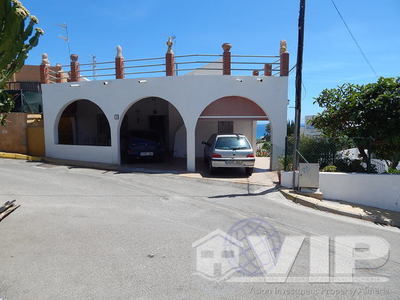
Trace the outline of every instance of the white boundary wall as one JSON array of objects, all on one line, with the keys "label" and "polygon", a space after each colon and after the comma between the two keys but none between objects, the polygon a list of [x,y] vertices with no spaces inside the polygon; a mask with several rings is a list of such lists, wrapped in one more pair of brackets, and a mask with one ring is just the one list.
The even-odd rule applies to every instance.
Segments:
[{"label": "white boundary wall", "polygon": [[[120,164],[120,126],[126,112],[133,104],[142,99],[149,97],[159,97],[168,101],[178,110],[183,119],[186,129],[187,167],[189,171],[195,171],[195,131],[197,120],[204,109],[215,100],[228,96],[238,96],[250,99],[263,109],[270,119],[272,130],[273,153],[271,161],[272,169],[278,169],[278,158],[284,154],[287,116],[288,92],[288,78],[284,77],[204,75],[200,76],[180,76],[111,80],[102,80],[83,82],[48,84],[42,84],[46,155],[50,157],[116,164]],[[92,146],[58,145],[58,121],[64,109],[71,103],[80,99],[86,99],[95,103],[103,110],[110,124],[111,136],[111,146]],[[256,80],[262,77],[262,81]]]},{"label": "white boundary wall", "polygon": [[[352,203],[366,205],[374,207],[396,211],[400,211],[400,175],[384,174],[367,174],[347,173],[325,172],[320,172],[320,190],[323,194],[324,199],[333,200],[340,200]],[[292,176],[293,172],[281,172],[281,185],[288,188],[292,188]]]}]

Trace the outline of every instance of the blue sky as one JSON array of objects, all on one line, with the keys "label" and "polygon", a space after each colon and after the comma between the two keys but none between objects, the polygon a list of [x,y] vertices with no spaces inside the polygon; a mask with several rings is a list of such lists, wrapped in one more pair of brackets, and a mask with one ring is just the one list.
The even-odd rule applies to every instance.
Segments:
[{"label": "blue sky", "polygon": [[[176,35],[175,54],[203,53],[220,54],[222,42],[229,42],[233,44],[232,53],[245,54],[278,55],[279,41],[283,39],[287,40],[291,59],[291,66],[295,64],[297,36],[298,0],[255,0],[247,1],[229,0],[176,1],[149,0],[141,1],[127,0],[111,1],[107,0],[85,1],[23,0],[24,5],[39,18],[40,25],[47,32],[42,38],[38,47],[31,51],[27,64],[39,64],[41,53],[48,52],[51,64],[68,62],[68,54],[65,42],[58,37],[63,31],[56,24],[67,23],[69,27],[72,52],[79,54],[80,62],[90,62],[92,53],[97,56],[97,61],[110,61],[115,57],[115,45],[122,45],[125,58],[159,57],[164,55],[166,48],[165,42],[170,35]],[[318,112],[319,108],[313,104],[313,99],[325,88],[332,88],[345,82],[364,83],[375,81],[376,77],[363,59],[336,12],[330,0],[307,0],[303,79],[303,116]],[[334,0],[379,76],[399,76],[400,64],[400,0]],[[289,95],[290,107],[294,106],[294,71],[290,78]],[[294,109],[289,107],[288,114],[289,119],[293,118]]]}]

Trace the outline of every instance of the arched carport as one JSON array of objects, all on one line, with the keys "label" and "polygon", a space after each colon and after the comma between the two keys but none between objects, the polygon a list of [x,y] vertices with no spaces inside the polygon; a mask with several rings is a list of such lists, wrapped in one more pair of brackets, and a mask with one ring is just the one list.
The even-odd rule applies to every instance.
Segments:
[{"label": "arched carport", "polygon": [[[128,110],[143,99],[150,103],[154,102],[153,98],[157,97],[165,100],[172,104],[183,118],[186,131],[186,139],[181,138],[179,144],[183,150],[183,158],[186,154],[186,166],[188,171],[195,171],[196,153],[196,123],[211,121],[212,118],[217,119],[227,115],[226,111],[215,114],[203,112],[211,103],[224,103],[216,100],[232,96],[246,99],[246,103],[253,102],[266,113],[273,129],[273,156],[270,161],[272,170],[279,168],[278,158],[284,154],[287,112],[287,77],[272,78],[264,77],[262,81],[255,77],[244,77],[239,80],[233,76],[190,76],[146,78],[142,80],[129,79],[110,81],[90,81],[71,84],[43,85],[44,113],[46,156],[56,158],[115,164],[120,164],[120,129],[124,118]],[[108,120],[111,131],[111,146],[94,146],[59,144],[58,139],[58,125],[60,117],[65,108],[74,100],[89,99],[101,108]],[[240,120],[252,117],[249,113],[244,116],[241,110],[241,116]],[[220,105],[225,110],[231,109],[230,105]],[[228,119],[234,117],[232,112]],[[134,107],[132,115],[136,114]],[[181,129],[181,136],[185,135]]]},{"label": "arched carport", "polygon": [[78,99],[80,100],[75,100],[68,104],[63,110],[56,122],[57,133],[56,140],[56,144],[67,145],[98,146],[111,146],[111,138],[110,125],[108,120],[102,109],[98,105],[91,101],[86,99]]},{"label": "arched carport", "polygon": [[201,113],[197,121],[195,132],[195,153],[196,159],[200,164],[203,153],[203,147],[202,142],[207,140],[213,133],[220,134],[240,133],[245,135],[251,143],[255,151],[256,148],[256,127],[257,121],[269,119],[266,113],[260,106],[250,99],[239,96],[225,96],[211,102]]},{"label": "arched carport", "polygon": [[[119,128],[120,142],[120,151],[121,163],[128,163],[156,161],[162,161],[173,162],[182,165],[186,168],[187,147],[186,146],[186,130],[185,123],[180,113],[174,105],[169,101],[159,97],[145,97],[132,103],[127,107],[122,116]],[[157,143],[147,143],[142,141],[154,140]],[[141,146],[135,141],[138,141],[144,145]]]}]

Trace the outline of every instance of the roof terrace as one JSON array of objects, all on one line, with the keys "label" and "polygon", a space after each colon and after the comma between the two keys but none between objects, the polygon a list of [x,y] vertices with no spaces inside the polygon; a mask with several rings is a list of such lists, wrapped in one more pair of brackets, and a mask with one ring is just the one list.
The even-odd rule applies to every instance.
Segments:
[{"label": "roof terrace", "polygon": [[226,43],[222,44],[223,54],[197,54],[175,55],[173,51],[173,41],[170,37],[167,42],[167,51],[164,57],[125,59],[122,54],[122,46],[117,46],[117,52],[114,60],[110,61],[86,63],[79,63],[77,54],[70,55],[71,61],[69,65],[56,64],[55,66],[51,66],[47,54],[42,54],[42,62],[40,67],[41,73],[41,82],[45,84],[55,83],[85,81],[105,79],[119,79],[139,77],[168,76],[191,75],[200,75],[202,74],[213,75],[264,76],[288,76],[289,72],[289,54],[287,51],[286,41],[281,41],[279,55],[237,55],[231,53],[232,44]]}]

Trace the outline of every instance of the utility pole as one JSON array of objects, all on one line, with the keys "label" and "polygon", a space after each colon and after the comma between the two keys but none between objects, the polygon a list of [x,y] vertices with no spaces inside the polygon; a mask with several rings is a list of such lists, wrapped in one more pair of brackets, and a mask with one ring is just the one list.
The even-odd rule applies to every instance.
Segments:
[{"label": "utility pole", "polygon": [[294,133],[295,141],[293,155],[293,188],[297,189],[295,182],[296,175],[295,173],[298,168],[299,164],[299,156],[298,152],[300,139],[300,132],[301,110],[301,104],[302,82],[302,74],[303,56],[304,34],[305,5],[306,5],[305,0],[300,0],[300,7],[298,25],[298,37],[297,60],[296,66],[295,93],[295,128]]}]

